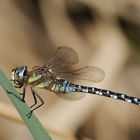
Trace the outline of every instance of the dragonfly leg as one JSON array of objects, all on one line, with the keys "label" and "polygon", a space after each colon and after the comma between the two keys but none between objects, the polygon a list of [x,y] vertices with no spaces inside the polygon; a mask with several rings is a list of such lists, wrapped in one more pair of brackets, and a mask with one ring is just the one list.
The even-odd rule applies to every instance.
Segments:
[{"label": "dragonfly leg", "polygon": [[34,91],[30,86],[34,100],[34,104],[29,107],[31,108],[37,104],[37,102],[36,95]]},{"label": "dragonfly leg", "polygon": [[[33,96],[35,100],[35,104],[30,107],[33,107],[35,104],[37,104],[37,100],[36,100],[36,97],[41,101],[41,104],[39,105],[30,111],[26,116],[29,118],[31,117],[34,110],[38,109],[39,107],[41,107],[44,103],[43,99],[39,96],[39,94],[31,87],[31,90],[33,94]],[[37,96],[35,97],[35,96]]]},{"label": "dragonfly leg", "polygon": [[23,92],[19,94],[23,96],[22,97],[21,101],[25,102],[25,98],[26,90],[26,84],[23,88]]}]

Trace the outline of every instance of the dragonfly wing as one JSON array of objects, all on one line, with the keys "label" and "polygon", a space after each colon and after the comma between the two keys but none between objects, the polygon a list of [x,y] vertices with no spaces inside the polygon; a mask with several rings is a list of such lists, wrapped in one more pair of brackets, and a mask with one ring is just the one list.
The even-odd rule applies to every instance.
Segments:
[{"label": "dragonfly wing", "polygon": [[47,63],[46,65],[47,69],[50,69],[54,74],[56,76],[59,78],[62,78],[67,80],[71,82],[74,82],[80,84],[84,84],[88,85],[94,83],[94,82],[98,82],[102,81],[105,75],[104,71],[101,69],[97,67],[92,67],[88,66],[78,69],[73,69],[74,67],[73,65],[78,63],[78,56],[76,52],[71,48],[67,47],[59,47],[56,52],[55,56],[50,59]]},{"label": "dragonfly wing", "polygon": [[61,70],[65,67],[70,66],[74,64],[78,63],[79,60],[78,55],[72,48],[66,47],[59,47],[56,51],[56,52],[55,56],[50,59],[47,63],[46,66],[47,68],[52,70],[54,73]]},{"label": "dragonfly wing", "polygon": [[104,71],[100,68],[92,66],[88,66],[78,69],[70,71],[64,72],[59,72],[58,75],[60,78],[63,78],[71,82],[77,83],[80,84],[89,84],[87,83],[91,84],[93,83],[102,81],[104,79],[105,75]]},{"label": "dragonfly wing", "polygon": [[78,100],[84,97],[86,95],[82,93],[56,93],[57,96],[66,100],[75,101],[73,100]]}]

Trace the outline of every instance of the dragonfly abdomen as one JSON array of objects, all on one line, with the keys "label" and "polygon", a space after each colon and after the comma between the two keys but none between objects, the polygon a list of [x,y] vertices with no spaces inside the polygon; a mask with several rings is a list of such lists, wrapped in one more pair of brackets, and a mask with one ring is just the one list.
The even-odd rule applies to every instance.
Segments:
[{"label": "dragonfly abdomen", "polygon": [[109,90],[101,89],[93,87],[89,87],[80,85],[74,85],[75,89],[75,92],[81,92],[93,94],[102,96],[109,97],[114,99],[126,101],[126,102],[131,103],[138,105],[140,105],[140,99],[136,97],[129,96],[125,94],[113,92]]},{"label": "dragonfly abdomen", "polygon": [[74,84],[69,83],[67,80],[66,80],[61,79],[57,80],[57,82],[52,84],[52,85],[50,89],[51,91],[56,92],[63,93],[67,93],[74,92],[75,88],[74,89]]}]

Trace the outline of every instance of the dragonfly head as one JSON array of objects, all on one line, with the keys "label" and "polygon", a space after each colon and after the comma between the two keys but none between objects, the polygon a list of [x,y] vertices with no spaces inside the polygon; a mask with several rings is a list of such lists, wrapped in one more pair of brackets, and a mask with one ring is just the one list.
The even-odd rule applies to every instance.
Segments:
[{"label": "dragonfly head", "polygon": [[16,85],[19,87],[22,87],[24,83],[25,78],[27,75],[27,66],[19,66],[21,67],[17,67],[12,70],[11,79],[12,77],[11,82],[12,80],[15,84]]}]

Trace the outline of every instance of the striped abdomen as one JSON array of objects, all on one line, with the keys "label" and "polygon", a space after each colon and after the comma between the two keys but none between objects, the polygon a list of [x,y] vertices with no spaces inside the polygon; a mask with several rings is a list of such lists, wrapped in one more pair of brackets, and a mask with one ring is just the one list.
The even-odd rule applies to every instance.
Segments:
[{"label": "striped abdomen", "polygon": [[126,102],[131,103],[138,105],[140,105],[140,99],[136,97],[129,96],[125,94],[113,92],[109,90],[101,89],[93,87],[90,87],[78,85],[74,85],[75,91],[76,92],[81,92],[93,94],[102,96],[109,97],[114,99],[126,101]]},{"label": "striped abdomen", "polygon": [[68,82],[69,81],[64,80],[60,80],[58,84],[54,84],[54,87],[53,85],[51,91],[56,92],[58,92],[66,94],[72,92],[80,92],[93,94],[102,96],[109,97],[114,99],[126,101],[126,102],[131,103],[138,105],[140,105],[140,99],[136,97],[129,96],[125,94],[113,92],[109,90],[101,89],[93,87],[89,87],[80,85],[73,84]]}]

